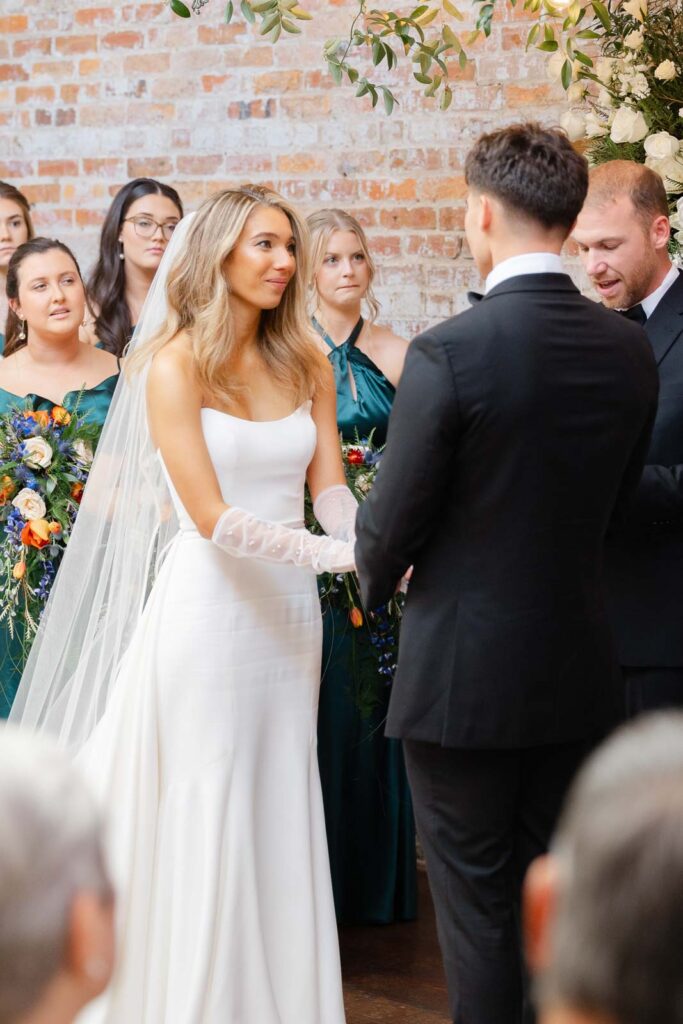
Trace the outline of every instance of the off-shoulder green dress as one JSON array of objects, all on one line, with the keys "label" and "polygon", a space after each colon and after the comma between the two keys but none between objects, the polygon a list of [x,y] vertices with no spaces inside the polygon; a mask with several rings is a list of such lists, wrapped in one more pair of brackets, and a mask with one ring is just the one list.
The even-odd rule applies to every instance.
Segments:
[{"label": "off-shoulder green dress", "polygon": [[[380,683],[380,701],[368,718],[362,716],[354,696],[354,664],[368,652],[358,650],[361,644],[368,644],[367,636],[352,627],[345,609],[335,607],[323,599],[323,667],[318,718],[318,749],[335,904],[340,923],[384,923],[416,917],[416,858],[414,817],[400,742],[383,737],[390,690]],[[362,318],[346,341],[337,347],[315,319],[315,328],[327,344],[336,379],[338,427],[345,440],[352,441],[372,435],[376,445],[384,444],[395,389],[377,366],[355,344],[363,325]],[[355,381],[355,396],[351,384],[350,373]]]},{"label": "off-shoulder green dress", "polygon": [[[12,638],[5,624],[0,622],[0,718],[6,718],[9,714],[22,675],[22,644],[20,631],[16,629]],[[71,391],[65,395],[62,404],[68,411],[73,412],[77,401],[79,414],[87,416],[90,421],[102,427],[106,418],[118,379],[118,373],[105,379],[91,389]],[[36,394],[28,394],[22,397],[0,388],[0,417],[15,409],[38,411],[44,410],[49,411],[56,405],[53,401]]]}]

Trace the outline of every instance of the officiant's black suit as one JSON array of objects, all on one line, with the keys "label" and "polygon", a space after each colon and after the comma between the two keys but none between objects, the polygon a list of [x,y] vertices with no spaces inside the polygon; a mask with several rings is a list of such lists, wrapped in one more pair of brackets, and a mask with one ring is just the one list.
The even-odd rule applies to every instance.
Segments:
[{"label": "officiant's black suit", "polygon": [[371,609],[389,598],[406,567],[414,565],[401,632],[399,663],[389,709],[387,735],[403,738],[420,833],[426,854],[455,1022],[459,1024],[511,1024],[521,1019],[522,983],[515,905],[525,867],[547,845],[564,792],[583,754],[621,717],[622,687],[605,605],[602,572],[604,532],[638,485],[656,409],[657,377],[652,351],[641,328],[581,296],[566,274],[530,274],[505,280],[470,310],[418,337],[411,345],[391,417],[387,445],[375,487],[358,512],[357,562],[364,604]]},{"label": "officiant's black suit", "polygon": [[606,554],[608,590],[619,655],[624,671],[630,713],[661,707],[683,705],[683,273],[666,292],[644,325],[658,365],[660,385],[658,411],[642,478],[625,518],[609,535]]}]

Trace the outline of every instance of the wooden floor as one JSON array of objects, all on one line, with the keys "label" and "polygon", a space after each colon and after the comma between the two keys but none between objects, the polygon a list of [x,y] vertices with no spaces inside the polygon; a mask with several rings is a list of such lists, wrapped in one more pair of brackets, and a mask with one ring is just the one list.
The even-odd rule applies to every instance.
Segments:
[{"label": "wooden floor", "polygon": [[373,927],[343,927],[340,934],[347,1024],[449,1024],[446,990],[437,941],[433,909],[425,874],[419,872],[419,919],[415,922]]}]

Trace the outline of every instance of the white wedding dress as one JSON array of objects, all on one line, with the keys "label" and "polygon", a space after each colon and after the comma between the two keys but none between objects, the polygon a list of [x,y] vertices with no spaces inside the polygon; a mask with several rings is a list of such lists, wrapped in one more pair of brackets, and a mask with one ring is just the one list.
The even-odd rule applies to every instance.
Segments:
[{"label": "white wedding dress", "polygon": [[[338,945],[316,752],[316,723],[321,651],[321,618],[314,571],[250,558],[235,559],[199,535],[168,481],[182,527],[158,575],[102,719],[77,757],[107,812],[109,853],[117,891],[118,967],[108,992],[78,1019],[84,1024],[344,1024]],[[249,422],[208,408],[202,411],[203,430],[225,500],[268,520],[294,525],[302,523],[305,473],[315,448],[316,430],[307,403],[284,420]]]}]

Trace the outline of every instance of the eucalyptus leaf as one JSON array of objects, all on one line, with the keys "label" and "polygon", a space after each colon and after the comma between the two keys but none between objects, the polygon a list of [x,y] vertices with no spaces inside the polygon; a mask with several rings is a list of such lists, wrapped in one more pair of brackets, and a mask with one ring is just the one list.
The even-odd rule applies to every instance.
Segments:
[{"label": "eucalyptus leaf", "polygon": [[567,90],[571,84],[572,80],[572,64],[570,60],[566,59],[562,65],[561,74],[561,82],[564,89]]},{"label": "eucalyptus leaf", "polygon": [[448,86],[446,86],[442,94],[440,102],[440,109],[444,111],[448,109],[452,102],[453,96],[452,89]]},{"label": "eucalyptus leaf", "polygon": [[256,19],[256,17],[253,11],[249,0],[241,0],[240,8],[242,13],[244,17],[249,23],[254,24]]},{"label": "eucalyptus leaf", "polygon": [[182,18],[191,18],[191,10],[180,0],[170,0],[170,6],[173,13]]},{"label": "eucalyptus leaf", "polygon": [[228,24],[231,22],[234,12],[234,7],[233,0],[228,0],[225,10],[224,19],[225,23]]},{"label": "eucalyptus leaf", "polygon": [[301,30],[294,22],[287,18],[282,18],[281,23],[282,29],[289,33],[294,34],[301,34]]},{"label": "eucalyptus leaf", "polygon": [[393,95],[389,89],[385,87],[382,87],[383,99],[384,103],[385,111],[387,115],[391,115],[394,109],[395,99]]}]

